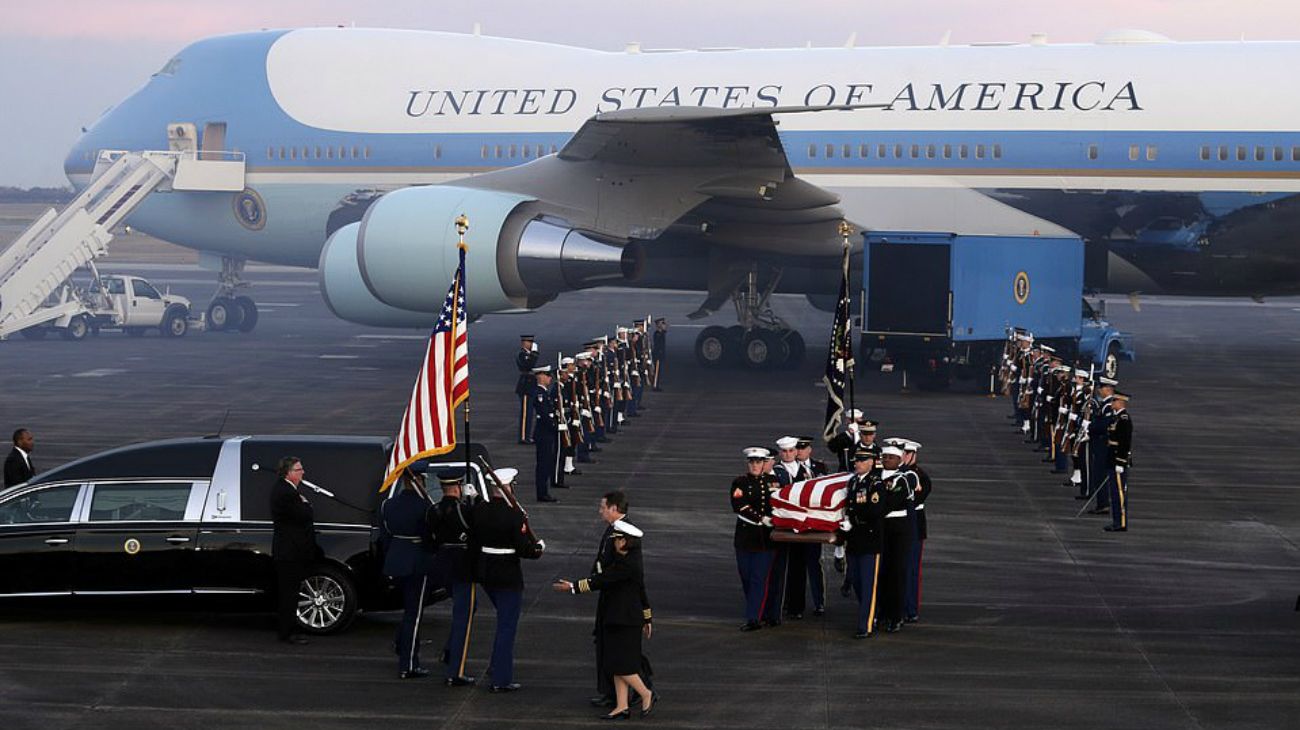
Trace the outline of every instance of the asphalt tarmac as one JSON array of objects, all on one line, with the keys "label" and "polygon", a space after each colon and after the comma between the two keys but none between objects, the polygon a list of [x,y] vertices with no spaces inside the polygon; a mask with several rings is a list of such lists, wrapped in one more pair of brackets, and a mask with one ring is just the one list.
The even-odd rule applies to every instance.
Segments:
[{"label": "asphalt tarmac", "polygon": [[[730,479],[744,469],[740,449],[786,434],[819,434],[825,401],[819,382],[830,318],[797,298],[780,298],[776,308],[809,339],[808,361],[794,372],[705,371],[694,364],[690,350],[699,326],[728,319],[686,323],[698,294],[613,291],[568,294],[534,314],[488,317],[471,327],[471,435],[488,446],[498,466],[517,465],[528,476],[533,453],[517,445],[514,353],[520,331],[537,334],[545,359],[650,312],[673,321],[663,392],[646,394],[647,410],[551,505],[535,505],[526,475],[520,490],[549,549],[541,561],[524,565],[528,584],[516,651],[516,678],[525,688],[512,696],[397,679],[389,647],[397,613],[366,614],[345,634],[290,648],[275,642],[270,615],[186,601],[0,605],[0,728],[549,727],[596,725],[591,628],[595,599],[550,593],[554,577],[580,578],[589,567],[601,529],[595,509],[601,493],[617,486],[631,494],[631,520],[646,530],[645,561],[656,632],[647,644],[662,702],[644,725],[703,728],[1283,728],[1300,726],[1300,508],[1295,474],[1300,473],[1300,301],[1145,300],[1137,313],[1122,298],[1111,302],[1112,321],[1136,335],[1140,361],[1122,367],[1123,388],[1134,395],[1135,448],[1129,533],[1103,534],[1104,517],[1075,517],[1079,504],[1011,429],[1008,403],[959,389],[954,393],[902,392],[899,374],[864,373],[856,399],[888,434],[922,441],[922,461],[933,475],[921,623],[865,641],[852,640],[854,603],[832,592],[826,615],[741,634],[742,598],[731,545]],[[39,467],[133,441],[223,432],[392,434],[421,356],[424,333],[361,328],[335,319],[320,301],[313,273],[252,269],[262,319],[252,335],[196,332],[179,341],[108,333],[85,341],[0,341],[0,429],[26,426],[35,432]],[[156,283],[206,304],[212,276],[194,268],[134,267]],[[483,678],[495,620],[487,608],[475,623],[469,666]],[[447,631],[449,606],[428,608],[423,633],[440,646]]]}]

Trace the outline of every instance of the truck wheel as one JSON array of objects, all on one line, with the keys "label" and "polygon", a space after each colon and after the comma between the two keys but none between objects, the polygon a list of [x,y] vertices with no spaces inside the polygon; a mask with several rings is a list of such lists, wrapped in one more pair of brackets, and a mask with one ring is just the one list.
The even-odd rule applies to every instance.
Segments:
[{"label": "truck wheel", "polygon": [[239,328],[242,316],[242,310],[232,299],[225,297],[218,297],[211,302],[207,311],[207,317],[208,329],[215,331],[232,331]]},{"label": "truck wheel", "polygon": [[1118,373],[1119,353],[1119,347],[1118,343],[1112,342],[1108,347],[1102,365],[1102,371],[1105,376],[1112,379],[1117,378]]},{"label": "truck wheel", "polygon": [[258,321],[259,314],[255,303],[250,297],[244,296],[239,296],[232,301],[238,307],[240,314],[238,328],[240,332],[247,333],[253,331]]},{"label": "truck wheel", "polygon": [[770,330],[754,329],[743,340],[740,353],[742,362],[747,369],[760,370],[767,369],[777,366],[786,360],[788,353],[786,346],[778,334]]},{"label": "truck wheel", "polygon": [[62,336],[68,340],[81,340],[85,338],[89,332],[89,325],[87,320],[84,315],[78,315],[70,320],[68,325],[62,332]]},{"label": "truck wheel", "polygon": [[49,331],[49,328],[45,326],[35,326],[21,330],[21,333],[24,338],[31,340],[41,340],[45,338]]},{"label": "truck wheel", "polygon": [[182,337],[188,332],[188,312],[186,308],[182,306],[175,306],[168,309],[160,326],[160,332],[165,337],[177,338]]},{"label": "truck wheel", "polygon": [[313,569],[300,583],[297,602],[296,615],[298,625],[304,632],[321,635],[340,632],[350,624],[357,614],[358,604],[357,592],[350,577],[343,570],[331,565],[320,565]]},{"label": "truck wheel", "polygon": [[711,326],[705,328],[697,338],[695,345],[695,355],[698,363],[702,366],[708,368],[719,368],[729,359],[733,349],[726,329],[719,326]]}]

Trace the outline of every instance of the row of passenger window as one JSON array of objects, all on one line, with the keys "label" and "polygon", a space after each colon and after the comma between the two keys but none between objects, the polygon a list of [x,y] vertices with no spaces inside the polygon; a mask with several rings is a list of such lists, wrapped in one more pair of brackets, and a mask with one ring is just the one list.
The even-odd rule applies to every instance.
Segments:
[{"label": "row of passenger window", "polygon": [[528,144],[490,145],[481,145],[481,158],[485,160],[490,159],[523,159],[540,158],[549,154],[555,154],[558,150],[557,145],[546,145],[540,144],[532,145]]},{"label": "row of passenger window", "polygon": [[932,144],[923,145],[917,144],[906,145],[902,144],[857,144],[830,144],[820,145],[814,143],[808,145],[807,154],[809,158],[817,158],[821,148],[821,155],[828,159],[839,157],[848,159],[855,157],[855,148],[857,158],[898,159],[908,158],[913,159],[971,159],[973,154],[973,159],[1001,159],[1003,155],[1002,145]]},{"label": "row of passenger window", "polygon": [[[340,160],[349,159],[371,159],[372,150],[370,146],[349,145],[317,145],[313,146],[305,145],[300,147],[296,146],[267,146],[265,155],[268,160],[277,159],[281,160],[336,159]],[[441,156],[439,147],[436,151],[436,158]]]},{"label": "row of passenger window", "polygon": [[[1252,158],[1251,147],[1243,145],[1219,145],[1215,147],[1208,145],[1201,145],[1199,155],[1201,161],[1207,161],[1213,159],[1220,161],[1246,161]],[[1253,149],[1253,161],[1270,161],[1281,162],[1287,160],[1287,151],[1285,147],[1255,145]],[[1290,151],[1290,161],[1300,162],[1300,146],[1291,146]]]}]

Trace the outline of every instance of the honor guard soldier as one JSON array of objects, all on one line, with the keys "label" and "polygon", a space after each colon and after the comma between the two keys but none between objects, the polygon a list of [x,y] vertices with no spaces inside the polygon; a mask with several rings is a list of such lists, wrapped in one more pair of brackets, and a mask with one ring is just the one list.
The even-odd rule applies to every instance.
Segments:
[{"label": "honor guard soldier", "polygon": [[631,383],[630,387],[632,392],[631,404],[634,415],[639,415],[644,408],[642,404],[642,398],[648,378],[649,368],[648,355],[646,351],[645,322],[637,322],[629,332],[629,349],[631,360],[629,371],[631,378]]},{"label": "honor guard soldier", "polygon": [[909,477],[899,470],[903,460],[903,451],[896,446],[886,446],[881,451],[883,466],[881,478],[891,509],[884,515],[882,559],[880,581],[880,616],[886,626],[885,631],[892,634],[901,628],[904,615],[904,598],[907,564],[911,546],[912,527],[908,515],[912,498]]},{"label": "honor guard soldier", "polygon": [[1098,378],[1092,417],[1082,426],[1088,434],[1087,454],[1088,472],[1086,481],[1087,485],[1087,492],[1083,499],[1096,499],[1092,512],[1096,514],[1106,513],[1110,507],[1110,486],[1114,479],[1108,435],[1114,416],[1113,401],[1115,388],[1117,381],[1103,376]]},{"label": "honor guard soldier", "polygon": [[858,602],[858,609],[855,638],[864,639],[872,635],[876,618],[878,577],[880,573],[884,515],[894,506],[902,506],[896,494],[886,492],[875,468],[876,452],[869,448],[859,448],[853,456],[853,475],[849,481],[844,522],[840,525],[848,563],[847,575]]},{"label": "honor guard soldier", "polygon": [[576,450],[576,463],[597,463],[590,455],[601,450],[597,443],[596,407],[594,393],[591,387],[592,357],[590,352],[584,351],[574,355],[577,368],[575,374],[575,391],[582,438],[578,442]]},{"label": "honor guard soldier", "polygon": [[403,615],[396,634],[395,644],[398,656],[399,677],[403,679],[424,678],[430,673],[419,664],[419,629],[430,572],[429,557],[432,551],[429,517],[432,507],[419,476],[408,469],[404,471],[395,488],[397,492],[384,501],[380,510],[380,544],[384,550],[383,573],[396,581],[403,600]]},{"label": "honor guard soldier", "polygon": [[559,426],[556,399],[552,385],[553,369],[550,365],[532,368],[532,373],[536,381],[534,385],[532,399],[536,420],[534,435],[536,447],[536,461],[535,470],[537,502],[557,502],[556,498],[550,495],[550,489],[557,475],[559,463]]},{"label": "honor guard soldier", "polygon": [[662,375],[664,362],[666,355],[666,334],[668,330],[668,324],[666,318],[660,317],[654,320],[655,329],[653,335],[651,352],[652,356],[652,387],[655,392],[662,391]]},{"label": "honor guard soldier", "polygon": [[577,407],[575,383],[576,361],[571,357],[562,357],[554,386],[557,410],[556,417],[559,434],[559,456],[557,470],[553,485],[558,488],[567,488],[566,475],[582,475],[574,464],[577,453],[577,447],[581,437],[581,426]]},{"label": "honor guard soldier", "polygon": [[743,450],[746,461],[746,473],[734,479],[731,486],[731,505],[736,517],[733,542],[745,600],[745,623],[739,628],[743,631],[753,631],[762,627],[761,620],[765,613],[765,602],[777,598],[768,594],[767,587],[773,566],[775,551],[770,537],[771,527],[771,502],[764,473],[768,451],[764,448],[753,447]]},{"label": "honor guard soldier", "polygon": [[429,520],[429,526],[435,538],[436,549],[430,574],[434,584],[449,589],[452,599],[452,612],[449,636],[444,651],[447,686],[465,686],[474,684],[474,678],[466,674],[468,641],[474,614],[476,594],[468,548],[471,530],[470,507],[463,502],[464,468],[445,468],[436,473],[443,495],[435,506]]},{"label": "honor guard soldier", "polygon": [[921,590],[921,569],[924,543],[928,536],[925,509],[926,500],[932,488],[932,482],[928,473],[917,463],[921,444],[910,440],[904,440],[902,446],[904,453],[904,460],[901,469],[907,473],[912,481],[911,486],[913,497],[909,518],[913,522],[912,541],[908,560],[904,598],[904,623],[914,623],[918,621]]},{"label": "honor guard soldier", "polygon": [[[773,542],[773,565],[769,573],[766,589],[768,598],[764,601],[763,612],[763,623],[769,626],[779,626],[782,622],[784,599],[786,567],[786,555],[783,543]],[[777,476],[776,453],[772,448],[765,448],[766,454],[763,469],[763,478],[765,482],[769,500],[782,487],[782,480]]]},{"label": "honor guard soldier", "polygon": [[[821,562],[823,545],[819,543],[789,543],[788,548],[788,571],[785,609],[788,615],[796,619],[801,618],[805,610],[805,589],[812,594],[814,616],[822,616],[825,611],[825,575]],[[809,437],[795,437],[794,454],[797,469],[795,481],[801,481],[828,474],[826,464],[811,458],[813,439]]]},{"label": "honor guard soldier", "polygon": [[863,415],[859,409],[850,409],[843,412],[846,424],[842,430],[827,441],[827,446],[830,451],[835,454],[841,471],[850,471],[852,458],[861,442],[861,422]]},{"label": "honor guard soldier", "polygon": [[1128,488],[1131,478],[1132,420],[1127,408],[1131,396],[1115,391],[1113,399],[1114,416],[1110,425],[1107,439],[1111,455],[1113,475],[1110,490],[1110,509],[1113,523],[1105,527],[1105,531],[1122,532],[1127,530]]},{"label": "honor guard soldier", "polygon": [[490,497],[479,501],[472,509],[470,540],[474,566],[473,575],[496,611],[496,630],[489,667],[491,679],[489,690],[494,693],[518,691],[522,685],[513,681],[514,644],[522,607],[523,579],[521,559],[535,560],[541,557],[545,547],[544,542],[534,539],[525,522],[524,514],[510,503],[497,484],[512,484],[517,474],[516,469],[500,469],[493,472],[497,478],[486,486]]},{"label": "honor guard soldier", "polygon": [[532,400],[533,386],[535,382],[532,372],[538,361],[538,348],[533,335],[525,334],[520,336],[520,350],[516,356],[516,363],[519,374],[515,391],[521,402],[519,437],[519,444],[531,444],[533,440],[533,432],[535,419]]}]

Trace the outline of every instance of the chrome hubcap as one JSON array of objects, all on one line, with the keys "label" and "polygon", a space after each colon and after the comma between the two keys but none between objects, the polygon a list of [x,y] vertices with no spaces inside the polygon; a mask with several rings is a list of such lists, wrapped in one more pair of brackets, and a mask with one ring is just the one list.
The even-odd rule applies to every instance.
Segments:
[{"label": "chrome hubcap", "polygon": [[326,629],[335,624],[342,616],[346,603],[346,595],[341,585],[330,576],[318,575],[307,578],[300,585],[297,612],[298,619],[301,623],[314,629]]}]

